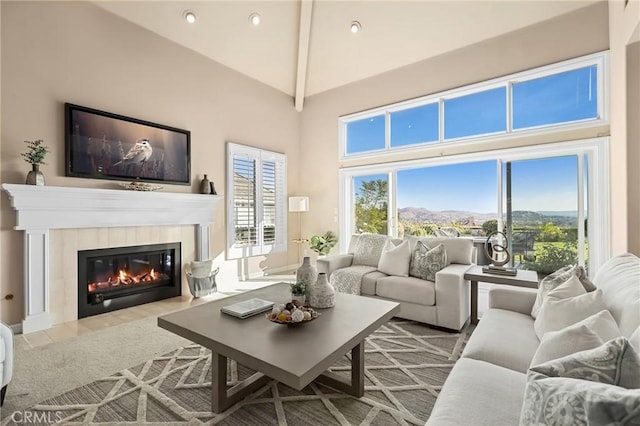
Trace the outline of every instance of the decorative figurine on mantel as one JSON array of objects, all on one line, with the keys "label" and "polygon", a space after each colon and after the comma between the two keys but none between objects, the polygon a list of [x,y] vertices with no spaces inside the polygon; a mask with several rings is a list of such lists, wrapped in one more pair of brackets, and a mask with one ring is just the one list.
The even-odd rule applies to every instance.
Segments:
[{"label": "decorative figurine on mantel", "polygon": [[26,185],[34,185],[43,186],[45,185],[44,176],[39,170],[39,166],[45,164],[44,159],[49,150],[47,146],[43,144],[42,138],[34,141],[24,141],[28,146],[28,150],[20,155],[24,157],[25,161],[32,165],[32,170],[27,174],[26,181]]}]

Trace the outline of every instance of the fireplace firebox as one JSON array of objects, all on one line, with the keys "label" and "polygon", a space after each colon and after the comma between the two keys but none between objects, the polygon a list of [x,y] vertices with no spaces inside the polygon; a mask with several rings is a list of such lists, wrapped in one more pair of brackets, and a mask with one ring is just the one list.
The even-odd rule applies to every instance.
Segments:
[{"label": "fireplace firebox", "polygon": [[78,318],[82,318],[181,295],[181,243],[168,243],[166,244],[149,245],[78,251]]}]

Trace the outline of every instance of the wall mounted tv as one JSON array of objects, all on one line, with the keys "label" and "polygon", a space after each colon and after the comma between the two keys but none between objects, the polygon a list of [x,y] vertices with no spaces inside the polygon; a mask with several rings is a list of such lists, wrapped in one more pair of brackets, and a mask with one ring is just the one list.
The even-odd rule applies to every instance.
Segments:
[{"label": "wall mounted tv", "polygon": [[65,176],[101,179],[172,183],[190,185],[190,131],[180,129],[67,103],[65,103]]}]

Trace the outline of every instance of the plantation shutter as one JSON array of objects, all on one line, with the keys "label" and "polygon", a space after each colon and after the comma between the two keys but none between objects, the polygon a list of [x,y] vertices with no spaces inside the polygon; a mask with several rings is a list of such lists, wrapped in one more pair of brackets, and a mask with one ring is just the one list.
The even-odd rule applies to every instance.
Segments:
[{"label": "plantation shutter", "polygon": [[231,259],[265,254],[273,252],[285,251],[287,238],[286,231],[286,156],[281,154],[228,142],[228,185],[227,192],[229,198],[227,216],[227,258]]}]

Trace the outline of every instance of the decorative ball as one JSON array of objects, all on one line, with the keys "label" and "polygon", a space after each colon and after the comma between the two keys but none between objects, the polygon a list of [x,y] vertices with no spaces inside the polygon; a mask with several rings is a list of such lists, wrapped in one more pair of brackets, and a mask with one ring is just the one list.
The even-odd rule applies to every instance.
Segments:
[{"label": "decorative ball", "polygon": [[291,311],[293,308],[294,307],[292,303],[287,303],[286,306],[286,310]]},{"label": "decorative ball", "polygon": [[272,310],[272,313],[277,315],[277,314],[281,313],[283,309],[280,309],[280,306],[274,306]]},{"label": "decorative ball", "polygon": [[294,309],[292,313],[291,314],[291,318],[292,322],[302,322],[304,319],[304,313],[299,309]]},{"label": "decorative ball", "polygon": [[307,321],[311,319],[311,313],[308,311],[304,311],[303,314],[304,320]]},{"label": "decorative ball", "polygon": [[289,315],[284,313],[280,313],[277,318],[279,320],[277,321],[285,322],[289,320]]},{"label": "decorative ball", "polygon": [[286,309],[282,311],[281,314],[284,314],[288,316],[291,314],[291,311]]}]

